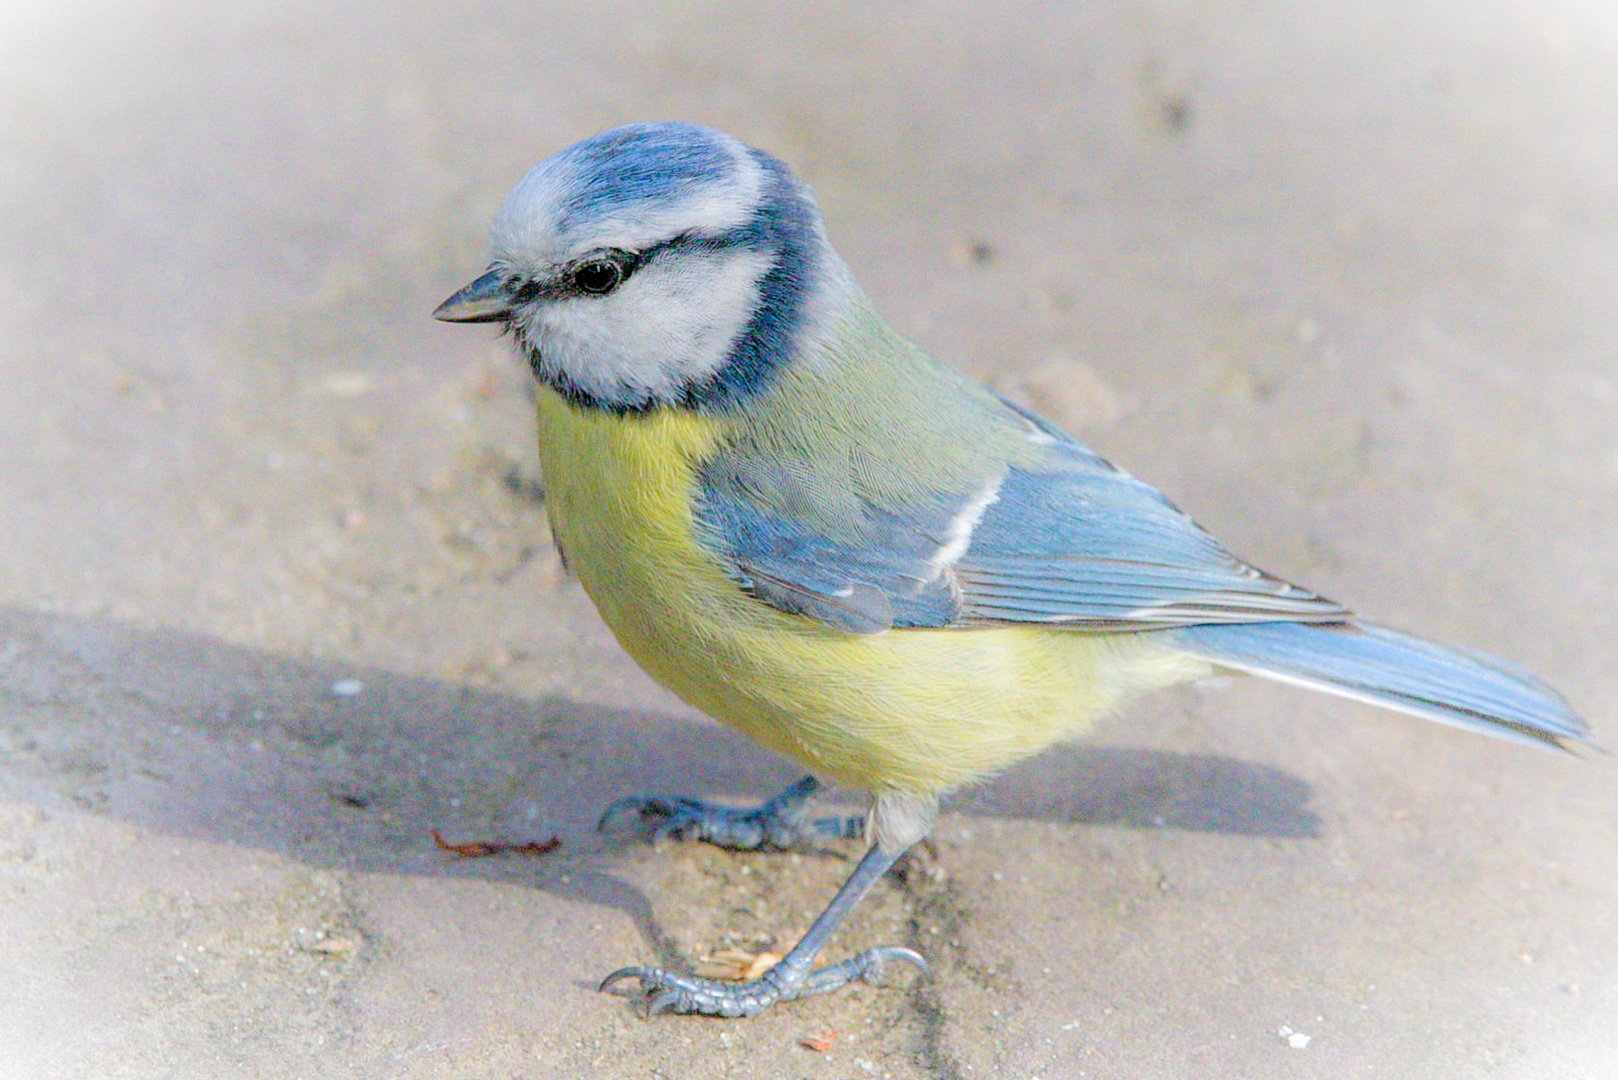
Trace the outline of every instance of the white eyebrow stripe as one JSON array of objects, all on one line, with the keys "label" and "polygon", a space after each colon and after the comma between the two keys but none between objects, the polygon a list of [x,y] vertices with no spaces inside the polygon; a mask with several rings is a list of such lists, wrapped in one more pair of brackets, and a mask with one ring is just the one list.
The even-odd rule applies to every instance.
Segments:
[{"label": "white eyebrow stripe", "polygon": [[1002,473],[991,479],[979,493],[963,507],[946,525],[942,543],[927,564],[927,574],[924,580],[928,582],[935,581],[956,564],[969,548],[976,528],[989,508],[998,500],[1006,475]]}]

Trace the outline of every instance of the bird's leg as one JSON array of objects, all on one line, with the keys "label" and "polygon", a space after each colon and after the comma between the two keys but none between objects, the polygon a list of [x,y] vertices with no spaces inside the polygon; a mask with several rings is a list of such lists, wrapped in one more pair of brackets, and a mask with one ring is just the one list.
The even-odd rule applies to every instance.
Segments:
[{"label": "bird's leg", "polygon": [[643,821],[660,818],[653,830],[653,841],[668,839],[698,839],[731,850],[785,850],[800,846],[812,839],[858,838],[864,834],[864,816],[809,818],[809,809],[822,784],[814,777],[809,775],[754,809],[736,809],[681,796],[658,795],[620,799],[607,808],[599,821],[600,828],[633,811]]},{"label": "bird's leg", "polygon": [[659,967],[633,966],[614,971],[599,987],[603,992],[621,980],[632,978],[640,980],[640,991],[647,999],[648,1016],[665,1012],[692,1013],[719,1017],[755,1016],[775,1003],[829,992],[854,981],[873,981],[888,961],[905,960],[918,966],[925,975],[928,970],[925,960],[911,949],[891,946],[868,949],[836,964],[811,970],[813,962],[839,924],[906,849],[887,851],[873,844],[840,890],[791,951],[758,979],[751,982],[731,983],[680,975]]}]

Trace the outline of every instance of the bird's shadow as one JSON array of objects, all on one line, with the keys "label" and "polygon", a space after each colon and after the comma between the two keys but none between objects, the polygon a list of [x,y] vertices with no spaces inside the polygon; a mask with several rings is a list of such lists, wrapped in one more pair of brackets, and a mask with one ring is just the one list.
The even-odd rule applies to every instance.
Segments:
[{"label": "bird's shadow", "polygon": [[[140,628],[114,620],[0,608],[0,796],[7,801],[71,807],[170,834],[278,852],[315,866],[433,876],[481,876],[523,880],[559,896],[618,909],[633,919],[655,951],[668,960],[672,948],[644,892],[612,870],[617,846],[595,829],[600,811],[624,794],[668,792],[757,801],[783,788],[800,772],[738,734],[685,716],[624,711],[559,696],[527,698],[390,672],[290,659],[190,633]],[[954,808],[964,815],[1276,837],[1310,837],[1319,833],[1306,782],[1280,770],[1224,757],[1085,744],[1055,750],[966,795]],[[561,840],[554,855],[525,860],[466,859],[436,847],[434,827],[449,839]]]}]

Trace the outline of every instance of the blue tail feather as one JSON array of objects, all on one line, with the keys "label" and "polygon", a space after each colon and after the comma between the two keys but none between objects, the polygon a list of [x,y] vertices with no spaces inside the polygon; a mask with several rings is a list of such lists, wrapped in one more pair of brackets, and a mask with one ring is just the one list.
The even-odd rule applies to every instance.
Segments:
[{"label": "blue tail feather", "polygon": [[1231,625],[1199,625],[1174,631],[1183,648],[1218,665],[1328,692],[1514,741],[1564,747],[1563,740],[1588,741],[1588,727],[1557,692],[1525,670],[1484,654],[1429,642],[1374,624],[1361,622],[1326,625],[1275,622]]}]

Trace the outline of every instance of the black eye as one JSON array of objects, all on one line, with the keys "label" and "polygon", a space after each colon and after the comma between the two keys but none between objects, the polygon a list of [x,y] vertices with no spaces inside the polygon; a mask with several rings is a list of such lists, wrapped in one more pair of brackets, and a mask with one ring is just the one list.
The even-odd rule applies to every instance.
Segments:
[{"label": "black eye", "polygon": [[626,268],[618,262],[610,259],[595,259],[580,265],[573,271],[572,278],[573,284],[582,291],[594,294],[607,294],[618,288],[626,275]]}]

